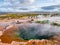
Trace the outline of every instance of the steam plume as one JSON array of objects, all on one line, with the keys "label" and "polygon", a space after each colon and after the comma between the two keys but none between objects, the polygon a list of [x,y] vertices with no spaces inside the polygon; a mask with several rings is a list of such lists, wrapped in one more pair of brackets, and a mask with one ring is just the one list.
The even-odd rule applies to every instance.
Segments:
[{"label": "steam plume", "polygon": [[19,30],[18,28],[19,31],[18,32],[20,33],[20,37],[22,37],[22,38],[27,40],[32,39],[48,39],[58,34],[59,32],[60,34],[60,27],[54,26],[52,26],[48,24],[37,24],[31,23],[33,24],[23,24],[19,25]]}]

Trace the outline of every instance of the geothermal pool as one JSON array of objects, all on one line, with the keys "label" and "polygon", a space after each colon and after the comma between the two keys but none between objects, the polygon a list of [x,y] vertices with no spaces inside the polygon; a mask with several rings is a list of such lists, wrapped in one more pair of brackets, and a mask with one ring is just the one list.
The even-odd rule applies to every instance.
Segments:
[{"label": "geothermal pool", "polygon": [[[51,39],[53,37],[59,35],[60,36],[59,34],[60,34],[60,26],[54,26],[54,25],[50,25],[50,24],[40,24],[40,23],[22,23],[22,24],[15,24],[15,25],[13,24],[13,25],[8,26],[9,29],[6,29],[6,30],[5,29],[3,35],[2,35],[2,42],[9,42],[8,40],[10,40],[11,43],[11,40],[15,40],[16,41],[17,40],[17,41],[21,41],[21,40],[24,41],[24,40],[30,40],[30,39],[39,39],[40,41],[41,39]],[[5,39],[7,39],[7,41]],[[10,38],[12,38],[10,39]]]},{"label": "geothermal pool", "polygon": [[60,27],[56,26],[53,26],[49,24],[40,24],[33,23],[29,24],[22,24],[18,26],[18,31],[16,32],[18,32],[20,37],[26,40],[33,39],[48,39],[58,34],[59,32],[60,34]]}]

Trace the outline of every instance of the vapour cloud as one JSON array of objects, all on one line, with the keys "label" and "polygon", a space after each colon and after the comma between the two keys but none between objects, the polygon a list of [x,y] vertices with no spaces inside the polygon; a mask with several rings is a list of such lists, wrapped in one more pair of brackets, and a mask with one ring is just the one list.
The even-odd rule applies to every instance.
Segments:
[{"label": "vapour cloud", "polygon": [[31,24],[21,24],[18,29],[18,33],[20,33],[20,37],[24,38],[22,39],[28,39],[26,40],[33,39],[47,39],[57,35],[60,33],[60,27],[54,26],[47,24],[38,24],[34,23],[36,24],[33,23]]}]

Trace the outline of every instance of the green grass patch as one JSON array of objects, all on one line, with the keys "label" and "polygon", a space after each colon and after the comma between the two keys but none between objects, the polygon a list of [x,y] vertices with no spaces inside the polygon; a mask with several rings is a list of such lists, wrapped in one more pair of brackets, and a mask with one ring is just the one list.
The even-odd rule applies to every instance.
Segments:
[{"label": "green grass patch", "polygon": [[54,22],[50,24],[57,26],[60,26],[60,24],[56,22]]},{"label": "green grass patch", "polygon": [[34,22],[36,23],[40,23],[45,24],[50,22],[48,20],[44,20],[42,21],[38,20]]}]

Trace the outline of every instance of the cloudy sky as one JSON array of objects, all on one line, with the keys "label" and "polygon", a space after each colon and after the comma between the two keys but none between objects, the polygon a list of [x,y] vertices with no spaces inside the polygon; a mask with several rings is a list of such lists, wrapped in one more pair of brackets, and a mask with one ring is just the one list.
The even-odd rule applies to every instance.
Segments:
[{"label": "cloudy sky", "polygon": [[[25,12],[36,11],[59,11],[60,10],[59,6],[60,7],[60,0],[0,0],[0,12]],[[54,6],[54,7],[56,6],[53,5],[59,5],[57,6],[56,7],[57,8],[55,8],[51,7]],[[45,9],[41,7],[47,7]],[[49,8],[49,6],[50,6],[50,7]],[[51,9],[52,9],[53,10],[51,10]]]}]

